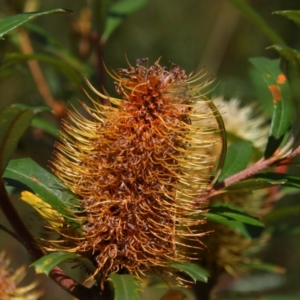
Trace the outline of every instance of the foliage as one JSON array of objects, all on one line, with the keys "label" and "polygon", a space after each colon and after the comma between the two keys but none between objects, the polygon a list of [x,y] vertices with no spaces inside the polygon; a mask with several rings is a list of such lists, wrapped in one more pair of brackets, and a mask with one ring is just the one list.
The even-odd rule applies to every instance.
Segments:
[{"label": "foliage", "polygon": [[[126,30],[130,18],[146,7],[152,1],[142,0],[94,1],[82,9],[80,16],[73,22],[72,27],[77,50],[73,51],[59,42],[57,38],[32,21],[46,18],[50,22],[70,16],[73,11],[59,8],[27,13],[20,12],[10,16],[3,16],[0,21],[0,43],[13,50],[5,50],[0,68],[0,82],[2,86],[16,74],[20,76],[32,75],[35,90],[40,94],[38,106],[16,103],[3,107],[0,111],[0,169],[2,177],[0,184],[0,206],[14,231],[1,223],[0,229],[19,241],[33,257],[35,271],[49,276],[71,295],[80,299],[149,299],[146,294],[161,299],[214,299],[210,294],[223,273],[243,276],[250,281],[263,272],[279,275],[285,272],[284,267],[278,266],[278,260],[269,262],[257,257],[265,246],[272,243],[271,236],[286,234],[299,234],[300,225],[296,218],[300,211],[299,205],[288,199],[289,195],[299,196],[300,182],[299,168],[297,161],[300,150],[299,102],[300,90],[300,53],[288,45],[284,40],[246,0],[227,0],[270,41],[268,51],[274,58],[251,57],[249,66],[252,83],[247,83],[255,88],[256,98],[261,100],[261,110],[271,110],[266,113],[271,119],[264,122],[270,129],[263,150],[253,147],[255,138],[248,140],[233,131],[227,131],[222,116],[223,108],[205,99],[208,109],[217,129],[215,133],[207,130],[207,136],[216,135],[210,141],[217,139],[221,142],[217,150],[211,150],[207,141],[207,153],[201,155],[204,161],[209,154],[216,159],[215,168],[209,167],[209,184],[191,200],[198,214],[189,216],[194,222],[188,229],[193,238],[186,251],[191,261],[166,261],[155,268],[146,269],[138,274],[125,274],[129,270],[120,265],[106,278],[101,278],[101,266],[97,265],[98,257],[85,245],[80,249],[76,241],[85,241],[87,222],[84,216],[94,203],[86,211],[81,204],[81,198],[60,179],[50,165],[50,171],[30,158],[14,158],[23,140],[39,140],[49,147],[57,137],[66,137],[65,133],[58,133],[59,122],[68,116],[67,102],[57,98],[63,98],[73,103],[70,111],[77,111],[79,116],[86,114],[74,99],[79,95],[80,84],[85,95],[89,97],[85,86],[92,87],[86,77],[94,82],[97,78],[97,95],[101,98],[93,109],[86,109],[99,123],[104,122],[102,116],[119,106],[119,100],[107,96],[105,69],[118,84],[119,91],[128,88],[128,93],[135,93],[138,88],[125,85],[118,75],[105,66],[107,46],[115,35],[118,40],[118,29]],[[15,209],[11,199],[15,191],[22,192],[21,199],[35,209],[47,231],[43,236],[26,228],[27,217]],[[280,287],[280,282],[273,290],[266,287],[256,291],[251,290],[226,292],[216,290],[218,299],[253,299],[253,295],[272,300],[282,298],[281,293],[275,295],[275,289]],[[299,24],[300,10],[284,10],[273,13]],[[81,123],[78,128],[70,130],[69,125],[62,121],[69,132],[76,134],[79,128],[88,128],[93,123],[84,122],[74,114],[73,121]],[[72,263],[81,279],[76,281],[61,271]],[[63,146],[66,153],[71,153],[77,146],[75,137],[71,136]],[[78,141],[84,141],[92,135],[80,133]],[[188,153],[188,140],[183,139],[186,146],[175,145]],[[217,87],[212,91],[205,93],[208,99],[221,88]],[[192,83],[192,79],[180,97],[184,98]],[[62,177],[70,175],[70,169],[61,170]],[[185,242],[180,238],[176,247],[184,246]],[[74,157],[74,165],[84,168]],[[115,47],[114,53],[127,50]],[[39,152],[37,143],[30,147]],[[188,291],[186,285],[193,286],[193,292]],[[194,193],[182,192],[187,198]],[[202,227],[202,234],[197,233],[198,226]],[[171,162],[164,163],[171,171]],[[113,250],[107,248],[110,255],[114,255]],[[103,258],[103,266],[110,258]],[[261,128],[256,128],[259,137]],[[197,139],[192,136],[189,143]],[[177,220],[173,228],[179,227]],[[141,59],[136,65],[143,65]],[[176,209],[183,209],[177,203]],[[102,112],[97,116],[97,108]],[[291,299],[298,298],[293,293]],[[194,241],[200,241],[197,247]],[[86,104],[81,99],[84,109]],[[121,161],[117,156],[115,162]]]}]

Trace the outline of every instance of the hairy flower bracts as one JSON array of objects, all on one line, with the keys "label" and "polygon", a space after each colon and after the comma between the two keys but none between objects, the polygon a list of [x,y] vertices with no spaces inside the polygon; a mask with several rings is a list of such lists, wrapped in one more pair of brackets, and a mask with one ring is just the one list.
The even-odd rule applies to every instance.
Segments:
[{"label": "hairy flower bracts", "polygon": [[192,231],[192,227],[203,222],[193,217],[202,212],[202,208],[195,206],[193,200],[208,187],[211,170],[219,157],[208,151],[218,140],[214,134],[217,130],[213,111],[208,108],[207,100],[202,100],[199,91],[208,84],[191,85],[200,78],[185,75],[184,70],[177,66],[168,71],[157,62],[148,69],[139,63],[135,68],[121,69],[114,76],[117,91],[124,98],[120,100],[100,94],[91,87],[97,95],[110,101],[111,106],[105,106],[93,100],[93,109],[83,104],[85,109],[94,120],[90,120],[76,112],[69,112],[70,122],[64,122],[64,127],[54,160],[55,172],[81,201],[81,209],[84,216],[83,235],[78,241],[77,251],[92,251],[97,268],[103,281],[111,273],[122,269],[138,275],[152,269],[163,271],[171,262],[183,262],[188,260],[184,248],[186,239],[197,239],[204,233]]},{"label": "hairy flower bracts", "polygon": [[4,252],[0,252],[0,300],[35,300],[39,298],[43,293],[37,289],[38,282],[32,282],[31,284],[27,285],[20,286],[20,283],[24,278],[26,274],[26,268],[23,266],[14,271],[10,267],[10,261],[5,257]]}]

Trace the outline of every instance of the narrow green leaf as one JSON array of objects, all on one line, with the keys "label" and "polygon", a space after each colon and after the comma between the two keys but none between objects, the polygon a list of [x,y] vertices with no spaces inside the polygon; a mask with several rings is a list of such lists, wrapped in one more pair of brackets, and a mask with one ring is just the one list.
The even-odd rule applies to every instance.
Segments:
[{"label": "narrow green leaf", "polygon": [[230,176],[235,174],[244,169],[245,169],[249,162],[253,152],[253,147],[251,142],[249,141],[244,141],[240,142],[237,142],[232,144],[228,147],[224,165],[221,173],[218,180],[219,182],[229,177]]},{"label": "narrow green leaf", "polygon": [[[279,45],[274,45],[270,47],[267,49],[272,49],[278,52],[286,62],[287,63],[286,68],[288,79],[290,83],[292,91],[292,92],[292,96],[296,97],[300,95],[299,86],[297,86],[300,80],[300,52],[297,51],[288,47],[286,47]],[[292,88],[296,89],[297,93],[296,95],[293,95],[293,91],[295,93],[294,89]],[[292,82],[296,80],[297,80],[296,83]],[[292,99],[295,101],[298,99]]]},{"label": "narrow green leaf", "polygon": [[120,1],[114,2],[114,3],[109,9],[108,17],[106,21],[105,28],[105,29],[101,37],[101,43],[105,43],[109,37],[115,30],[123,21],[126,17],[144,6],[149,0],[122,0]]},{"label": "narrow green leaf", "polygon": [[236,6],[238,10],[242,13],[242,15],[255,25],[258,30],[262,32],[271,43],[277,43],[282,45],[286,45],[284,41],[276,32],[256,10],[245,0],[227,0],[231,3]]},{"label": "narrow green leaf", "polygon": [[55,137],[57,137],[58,133],[58,128],[52,124],[45,120],[41,118],[37,117],[35,117],[32,121],[31,126],[42,130]]},{"label": "narrow green leaf", "polygon": [[9,160],[15,149],[20,138],[24,133],[29,126],[35,114],[35,109],[21,105],[12,105],[0,111],[0,166],[0,175],[2,175]]},{"label": "narrow green leaf", "polygon": [[294,206],[290,206],[281,208],[274,210],[268,214],[264,217],[264,222],[266,222],[268,224],[276,222],[281,221],[286,218],[297,217],[300,215],[300,205],[292,205]]},{"label": "narrow green leaf", "polygon": [[230,220],[237,221],[242,223],[249,224],[255,226],[264,227],[264,224],[255,217],[251,216],[247,214],[239,207],[230,204],[226,204],[222,203],[223,204],[216,204],[214,205],[209,207],[209,212],[203,215],[210,219],[214,221]]},{"label": "narrow green leaf", "polygon": [[295,175],[288,174],[282,173],[265,172],[253,176],[251,179],[235,183],[227,187],[226,186],[226,190],[234,191],[243,190],[251,190],[258,189],[280,185],[300,189],[300,177]]},{"label": "narrow green leaf", "polygon": [[264,172],[266,173],[261,173],[253,176],[253,178],[260,180],[264,180],[271,183],[274,182],[282,182],[282,185],[286,186],[293,187],[300,189],[300,178],[299,176],[288,174],[282,173]]},{"label": "narrow green leaf", "polygon": [[60,263],[67,260],[76,260],[81,257],[74,253],[64,252],[55,252],[45,255],[30,265],[34,267],[37,274],[45,274],[48,276],[52,269]]},{"label": "narrow green leaf", "polygon": [[268,87],[262,79],[261,73],[253,66],[251,66],[248,73],[251,81],[253,85],[254,89],[255,96],[258,100],[260,105],[263,110],[265,116],[271,119],[272,118],[273,110],[273,101],[272,96],[268,88]]},{"label": "narrow green leaf", "polygon": [[280,68],[280,59],[272,60],[261,57],[251,58],[250,61],[260,72],[264,81],[265,81],[272,96],[273,102],[273,113],[269,137],[264,156],[267,158],[273,155],[278,148],[282,142],[284,137],[288,130],[291,126],[293,122],[294,117],[293,112],[294,109],[289,86],[285,76],[282,72]]},{"label": "narrow green leaf", "polygon": [[18,104],[13,104],[12,107],[17,107],[21,109],[28,110],[32,110],[32,111],[35,115],[42,112],[51,112],[51,108],[47,107],[49,106],[44,106],[30,107],[26,105],[17,103]]},{"label": "narrow green leaf", "polygon": [[110,0],[93,0],[92,3],[91,7],[92,15],[92,31],[97,32],[99,37],[101,37],[105,29],[105,25],[108,17],[109,15],[109,10],[113,2],[117,2],[116,1]]},{"label": "narrow green leaf", "polygon": [[288,10],[284,11],[276,11],[271,14],[275,14],[278,15],[283,16],[291,20],[292,20],[299,25],[300,25],[300,10]]},{"label": "narrow green leaf", "polygon": [[[259,236],[262,230],[261,229],[258,231],[257,229],[262,227],[260,227],[251,225],[243,223],[230,219],[226,218],[226,217],[211,213],[204,214],[206,218],[207,217],[208,222],[214,222],[223,224],[233,231],[238,233],[244,237],[248,239],[251,239],[257,236]],[[257,231],[260,232],[257,235]],[[254,232],[255,234],[252,233]]]},{"label": "narrow green leaf", "polygon": [[40,12],[24,13],[8,17],[0,21],[0,39],[6,34],[27,22],[30,21],[35,18],[38,17],[45,15],[54,14],[67,14],[71,13],[71,11],[63,9],[54,9],[46,11]]},{"label": "narrow green leaf", "polygon": [[73,69],[77,71],[78,73],[83,74],[87,77],[91,76],[93,72],[92,68],[82,61],[77,57],[61,45],[55,38],[42,28],[32,23],[26,23],[25,28],[34,33],[38,41],[40,41],[44,49],[49,52],[60,58],[64,62]]},{"label": "narrow green leaf", "polygon": [[[290,48],[279,45],[274,45],[268,48],[273,49],[278,52],[286,63],[286,72],[291,92],[291,97],[293,104],[294,116],[298,117],[300,113],[300,56],[300,52]],[[284,146],[286,152],[293,148],[295,149],[300,143],[300,125],[298,119],[297,122],[293,122],[293,125],[289,139]]]},{"label": "narrow green leaf", "polygon": [[275,237],[292,235],[296,235],[299,236],[300,232],[300,226],[296,225],[298,224],[299,215],[297,216],[293,216],[291,215],[287,218],[289,219],[279,220],[279,222],[272,223],[268,225],[268,232],[269,232]]},{"label": "narrow green leaf", "polygon": [[249,191],[266,188],[275,186],[280,185],[284,185],[287,181],[287,179],[278,180],[274,180],[261,178],[256,178],[258,179],[251,179],[238,182],[228,186],[225,189],[232,192],[233,191],[237,192],[238,191]]},{"label": "narrow green leaf", "polygon": [[109,276],[109,280],[113,283],[115,296],[114,297],[115,300],[140,300],[140,297],[138,292],[140,289],[139,283],[136,280],[135,276],[127,274],[123,275],[116,274],[112,274]]},{"label": "narrow green leaf", "polygon": [[173,263],[172,262],[171,267],[185,273],[186,274],[196,282],[197,281],[207,282],[208,280],[209,275],[207,270],[203,268],[196,264],[192,263]]},{"label": "narrow green leaf", "polygon": [[286,269],[280,266],[272,264],[260,262],[256,262],[258,263],[249,263],[243,264],[245,267],[258,270],[270,272],[280,274],[284,274],[286,271]]},{"label": "narrow green leaf", "polygon": [[73,82],[75,82],[79,85],[82,81],[82,78],[81,74],[60,59],[47,54],[36,54],[38,53],[30,54],[25,54],[14,52],[10,53],[6,53],[4,57],[1,64],[1,67],[6,68],[7,68],[21,62],[25,62],[29,60],[34,59],[39,61],[44,62],[53,66],[59,70],[69,79]]},{"label": "narrow green leaf", "polygon": [[55,176],[41,167],[35,162],[29,158],[11,160],[6,169],[3,176],[7,183],[11,186],[20,187],[20,182],[23,189],[33,191],[37,196],[41,198],[53,208],[65,217],[67,222],[75,229],[79,228],[78,222],[72,218],[71,211],[75,211],[77,201],[74,195],[64,187],[62,182]]}]

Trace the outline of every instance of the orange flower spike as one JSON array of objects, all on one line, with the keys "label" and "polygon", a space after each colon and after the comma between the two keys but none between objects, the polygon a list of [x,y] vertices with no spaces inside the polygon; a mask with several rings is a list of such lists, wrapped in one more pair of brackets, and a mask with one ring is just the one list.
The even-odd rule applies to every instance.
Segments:
[{"label": "orange flower spike", "polygon": [[168,71],[157,62],[148,68],[142,65],[143,61],[138,61],[137,66],[119,70],[117,74],[113,76],[116,81],[116,91],[124,97],[120,100],[100,94],[88,83],[89,87],[99,96],[111,102],[113,106],[105,106],[93,100],[93,108],[83,104],[84,108],[94,118],[91,122],[77,112],[69,112],[71,123],[64,122],[64,130],[61,134],[61,141],[56,145],[57,151],[53,163],[55,172],[81,201],[81,208],[84,215],[83,238],[77,241],[83,252],[91,250],[103,283],[109,274],[122,269],[139,276],[149,269],[158,269],[163,273],[166,266],[173,262],[183,262],[189,260],[184,249],[186,239],[197,239],[204,233],[195,233],[189,228],[204,222],[193,217],[202,212],[203,207],[195,207],[193,199],[207,189],[218,157],[212,155],[210,150],[219,140],[216,134],[217,128],[214,114],[199,91],[208,84],[192,86],[188,80],[195,81],[195,77],[187,76],[181,67],[174,66]]}]

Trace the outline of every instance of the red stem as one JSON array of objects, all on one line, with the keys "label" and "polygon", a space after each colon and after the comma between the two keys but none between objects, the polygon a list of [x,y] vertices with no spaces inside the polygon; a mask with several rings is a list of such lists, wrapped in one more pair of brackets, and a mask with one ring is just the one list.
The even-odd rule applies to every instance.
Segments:
[{"label": "red stem", "polygon": [[[215,184],[208,192],[198,196],[198,198],[196,198],[195,203],[198,204],[204,201],[217,194],[219,194],[219,191],[223,189],[228,186],[241,181],[247,179],[256,174],[268,168],[273,166],[277,163],[283,162],[284,164],[284,159],[274,156],[276,157],[271,157],[265,160],[263,159],[257,162],[251,166],[246,169],[239,172],[227,178],[222,181]],[[290,157],[293,157],[300,152],[300,147],[299,149],[297,148],[291,155],[290,153]]]}]

